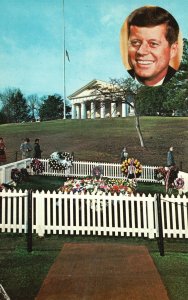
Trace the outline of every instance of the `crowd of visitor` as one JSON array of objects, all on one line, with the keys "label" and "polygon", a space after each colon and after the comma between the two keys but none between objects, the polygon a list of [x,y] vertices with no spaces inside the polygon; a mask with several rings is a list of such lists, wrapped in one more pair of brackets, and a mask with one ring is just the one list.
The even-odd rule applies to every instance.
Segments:
[{"label": "crowd of visitor", "polygon": [[[21,142],[20,148],[22,159],[31,158],[35,158],[40,159],[41,157],[42,152],[43,152],[40,147],[40,139],[38,138],[36,138],[33,145],[31,143],[29,138],[25,138],[22,143]],[[0,165],[6,162],[6,146],[3,137],[0,137]],[[168,151],[167,154],[167,167],[170,167],[175,166],[175,162],[173,152],[173,147],[171,146]],[[125,148],[124,146],[121,152],[120,159],[121,163],[127,159],[129,157],[126,146]]]},{"label": "crowd of visitor", "polygon": [[40,159],[41,157],[42,150],[41,150],[39,142],[40,141],[39,138],[36,138],[33,147],[32,145],[29,138],[25,138],[25,140],[21,143],[20,148],[22,155],[22,159],[31,158],[36,158]]},{"label": "crowd of visitor", "polygon": [[[43,152],[40,147],[40,139],[38,138],[36,138],[33,145],[32,144],[29,138],[25,138],[21,144],[20,147],[21,155],[22,159],[31,158],[35,158],[40,159],[41,157],[41,153]],[[0,138],[0,165],[4,164],[7,160],[6,153],[6,146],[3,138],[1,136]]]}]

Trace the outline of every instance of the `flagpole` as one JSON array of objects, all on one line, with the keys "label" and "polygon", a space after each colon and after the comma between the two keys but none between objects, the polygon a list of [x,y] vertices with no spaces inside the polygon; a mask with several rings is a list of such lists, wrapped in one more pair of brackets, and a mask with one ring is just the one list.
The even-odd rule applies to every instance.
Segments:
[{"label": "flagpole", "polygon": [[63,57],[64,61],[64,75],[63,79],[64,83],[64,119],[66,119],[66,56],[65,58],[66,54],[65,56],[66,51],[65,44],[65,15],[64,4],[64,0],[63,1],[63,32],[64,38],[63,36],[64,40],[63,45],[64,59]]}]

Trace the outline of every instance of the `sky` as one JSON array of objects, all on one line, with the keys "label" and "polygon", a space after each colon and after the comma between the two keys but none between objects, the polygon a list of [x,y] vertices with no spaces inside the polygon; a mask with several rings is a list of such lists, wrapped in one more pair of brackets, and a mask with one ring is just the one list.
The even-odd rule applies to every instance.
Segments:
[{"label": "sky", "polygon": [[[19,88],[24,95],[37,94],[40,96],[58,94],[67,97],[94,79],[108,81],[112,78],[124,78],[129,76],[122,62],[120,52],[120,31],[123,24],[128,15],[135,9],[145,5],[154,5],[159,6],[167,10],[174,16],[178,23],[183,37],[188,38],[188,24],[187,20],[188,4],[188,0],[152,0],[148,1],[138,0],[25,0],[0,0],[0,30],[1,34],[0,43],[0,92],[2,92],[7,88]],[[64,42],[70,61],[66,58],[64,66]]]}]

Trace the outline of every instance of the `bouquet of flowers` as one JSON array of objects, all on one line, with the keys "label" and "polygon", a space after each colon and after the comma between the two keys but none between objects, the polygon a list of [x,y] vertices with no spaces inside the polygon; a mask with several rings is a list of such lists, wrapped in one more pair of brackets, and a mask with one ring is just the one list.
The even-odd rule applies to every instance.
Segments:
[{"label": "bouquet of flowers", "polygon": [[175,188],[178,190],[183,188],[184,186],[184,179],[182,178],[176,178],[174,181],[174,185],[173,183],[174,187]]},{"label": "bouquet of flowers", "polygon": [[141,176],[142,170],[142,166],[140,162],[137,159],[131,158],[124,160],[121,166],[121,170],[123,174],[125,174],[126,177],[131,179],[133,178],[137,178]]},{"label": "bouquet of flowers", "polygon": [[95,166],[92,171],[92,173],[93,177],[97,178],[101,178],[103,175],[103,170],[102,166],[98,165],[100,166]]},{"label": "bouquet of flowers", "polygon": [[31,167],[36,174],[42,173],[44,171],[44,167],[42,162],[41,161],[37,159],[33,159],[31,163]]},{"label": "bouquet of flowers", "polygon": [[160,167],[154,170],[154,178],[159,181],[164,180],[165,180],[167,172],[167,171],[164,167]]},{"label": "bouquet of flowers", "polygon": [[77,193],[84,192],[84,193],[88,192],[92,194],[101,193],[107,193],[111,192],[113,195],[114,193],[121,194],[131,194],[135,191],[136,187],[136,183],[132,180],[124,181],[126,180],[110,179],[106,179],[98,180],[94,178],[86,178],[84,179],[70,179],[64,183],[65,184],[58,189],[62,192],[72,192],[74,193],[79,192]]},{"label": "bouquet of flowers", "polygon": [[178,173],[179,171],[177,167],[176,166],[173,166],[169,167],[160,167],[154,171],[154,177],[155,179],[160,181],[163,180],[166,187],[166,192],[172,191],[170,190],[174,188],[177,189],[181,189],[184,184],[184,182],[182,178],[178,178]]},{"label": "bouquet of flowers", "polygon": [[19,169],[15,168],[16,169],[12,169],[11,172],[11,178],[15,183],[19,183],[27,178],[29,175],[26,169],[22,168],[23,169]]},{"label": "bouquet of flowers", "polygon": [[50,168],[56,171],[66,170],[67,169],[71,167],[73,163],[73,154],[71,154],[67,152],[61,153],[63,152],[55,152],[50,155],[49,164]]}]

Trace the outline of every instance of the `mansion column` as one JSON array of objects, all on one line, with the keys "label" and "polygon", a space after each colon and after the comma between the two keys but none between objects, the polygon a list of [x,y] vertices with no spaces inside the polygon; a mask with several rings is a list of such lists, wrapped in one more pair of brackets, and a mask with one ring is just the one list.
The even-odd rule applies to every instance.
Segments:
[{"label": "mansion column", "polygon": [[76,105],[74,104],[72,104],[72,119],[76,119]]},{"label": "mansion column", "polygon": [[76,107],[76,119],[80,119],[80,105],[77,104]]},{"label": "mansion column", "polygon": [[95,119],[96,109],[95,104],[92,100],[91,105],[91,119]]},{"label": "mansion column", "polygon": [[85,102],[82,102],[81,105],[81,119],[86,119],[86,106]]},{"label": "mansion column", "polygon": [[105,118],[105,103],[106,102],[102,101],[100,103],[100,118]]},{"label": "mansion column", "polygon": [[116,112],[117,114],[116,109],[116,103],[115,102],[111,102],[111,117],[116,117]]},{"label": "mansion column", "polygon": [[122,101],[122,117],[127,117],[127,104],[124,102],[126,101]]}]

